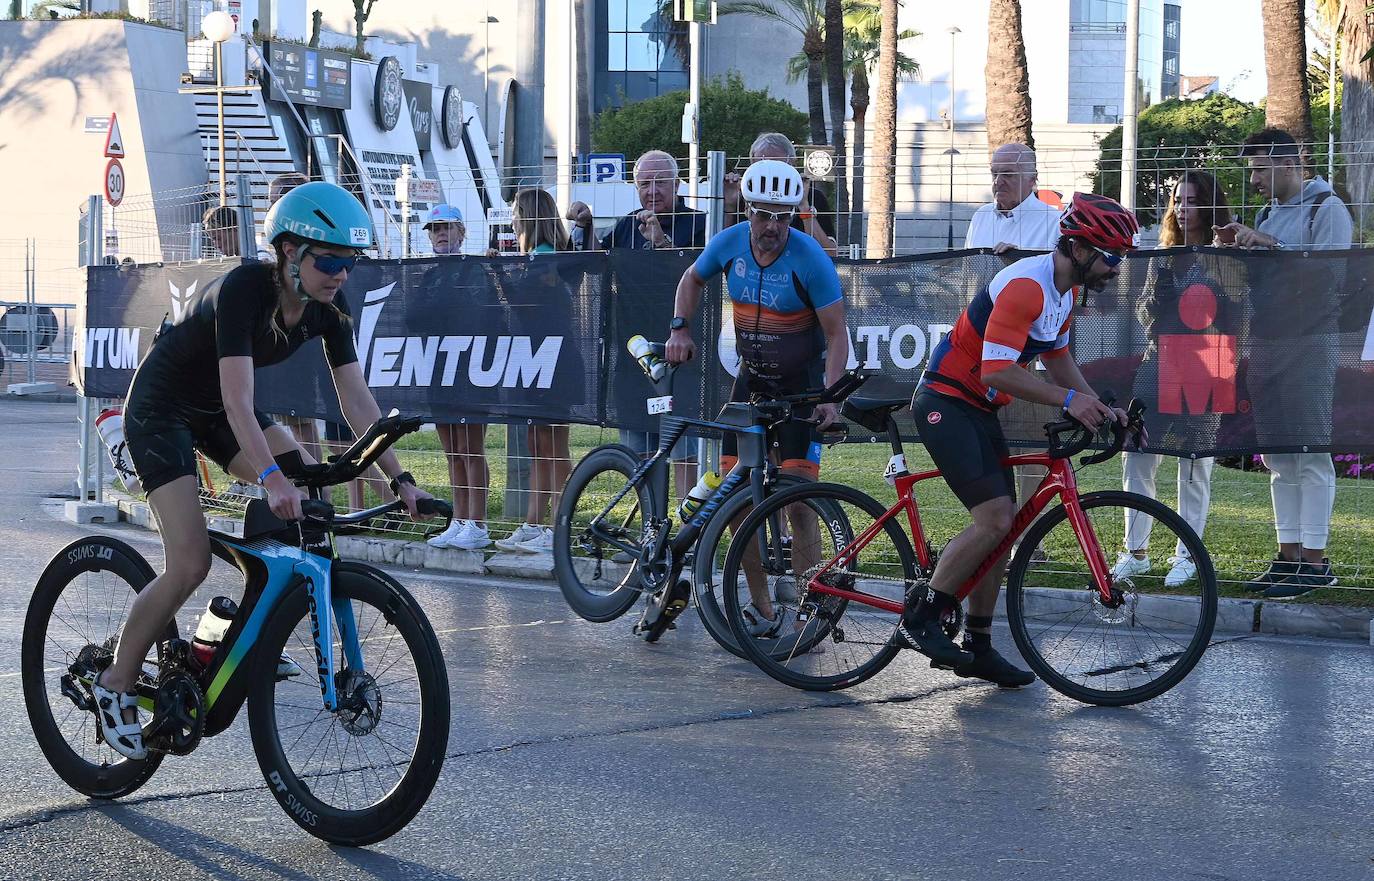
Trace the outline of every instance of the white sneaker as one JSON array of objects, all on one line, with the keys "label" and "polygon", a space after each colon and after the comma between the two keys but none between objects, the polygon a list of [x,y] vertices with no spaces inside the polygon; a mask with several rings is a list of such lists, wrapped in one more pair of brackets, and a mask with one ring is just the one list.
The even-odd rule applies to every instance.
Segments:
[{"label": "white sneaker", "polygon": [[1148,557],[1138,558],[1131,552],[1120,552],[1115,565],[1112,570],[1112,577],[1117,578],[1122,578],[1140,575],[1148,574],[1152,568]]},{"label": "white sneaker", "polygon": [[1183,585],[1197,577],[1197,566],[1188,556],[1175,556],[1170,558],[1171,567],[1164,580],[1165,587],[1175,588]]},{"label": "white sneaker", "polygon": [[469,521],[463,520],[453,520],[445,530],[439,534],[427,539],[427,545],[438,548],[449,548],[459,546],[454,543],[469,527]]},{"label": "white sneaker", "polygon": [[538,535],[520,544],[518,548],[522,552],[541,554],[546,553],[551,554],[553,546],[553,531],[548,528],[541,528]]},{"label": "white sneaker", "polygon": [[488,529],[478,524],[474,521],[468,520],[466,524],[466,528],[449,541],[448,547],[469,550],[480,550],[490,546],[492,542]]},{"label": "white sneaker", "polygon": [[518,552],[522,550],[521,545],[541,535],[541,528],[533,524],[526,523],[519,526],[509,537],[495,541],[496,547],[505,551]]},{"label": "white sneaker", "polygon": [[293,660],[289,654],[283,651],[280,656],[276,672],[278,681],[297,676],[304,674],[303,668]]}]

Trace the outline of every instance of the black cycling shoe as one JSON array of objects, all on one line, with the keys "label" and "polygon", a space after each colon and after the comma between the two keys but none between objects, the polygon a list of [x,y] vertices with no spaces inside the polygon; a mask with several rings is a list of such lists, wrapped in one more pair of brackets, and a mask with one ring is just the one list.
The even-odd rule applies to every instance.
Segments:
[{"label": "black cycling shoe", "polygon": [[999,654],[995,649],[990,647],[980,654],[973,655],[971,661],[953,666],[956,675],[965,678],[979,678],[990,682],[1002,688],[1018,688],[1033,683],[1037,678],[1033,672],[1016,667]]},{"label": "black cycling shoe", "polygon": [[919,622],[911,622],[904,618],[897,626],[890,641],[898,647],[914,649],[930,658],[933,666],[948,667],[971,663],[975,660],[971,652],[963,650],[949,638],[938,618]]}]

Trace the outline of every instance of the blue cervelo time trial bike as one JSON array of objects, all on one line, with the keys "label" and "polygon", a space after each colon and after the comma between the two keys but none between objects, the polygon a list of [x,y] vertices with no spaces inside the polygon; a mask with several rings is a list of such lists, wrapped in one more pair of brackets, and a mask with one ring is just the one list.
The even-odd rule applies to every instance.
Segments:
[{"label": "blue cervelo time trial bike", "polygon": [[[80,539],[58,552],[42,574],[29,604],[22,641],[21,673],[27,711],[40,747],[63,781],[86,795],[107,800],[131,794],[150,778],[167,755],[188,755],[207,737],[228,729],[246,700],[252,744],[268,787],[287,814],[307,832],[329,842],[358,846],[385,839],[405,826],[424,805],[438,778],[449,737],[449,689],[439,643],[422,609],[400,583],[369,565],[337,559],[332,535],[358,530],[372,519],[403,508],[399,501],[338,517],[322,491],[360,476],[397,439],[419,428],[421,420],[392,414],[374,425],[344,453],[288,475],[309,493],[304,520],[287,524],[274,516],[262,498],[248,503],[242,538],[210,530],[212,552],[241,571],[245,589],[226,633],[207,661],[198,658],[172,621],[145,661],[136,687],[148,758],[129,761],[102,742],[89,685],[109,665],[132,600],[156,575],[145,559],[127,543],[99,534]],[[293,664],[279,665],[283,651],[314,660],[314,676]],[[436,499],[420,512],[451,517],[451,506]]]}]

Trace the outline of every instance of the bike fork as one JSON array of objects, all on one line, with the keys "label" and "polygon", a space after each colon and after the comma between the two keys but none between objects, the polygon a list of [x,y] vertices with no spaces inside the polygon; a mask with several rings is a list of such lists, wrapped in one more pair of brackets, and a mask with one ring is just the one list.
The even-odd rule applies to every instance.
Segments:
[{"label": "bike fork", "polygon": [[1082,553],[1088,565],[1096,590],[1104,604],[1113,605],[1112,581],[1105,557],[1094,529],[1076,495],[1064,500],[1069,519]]}]

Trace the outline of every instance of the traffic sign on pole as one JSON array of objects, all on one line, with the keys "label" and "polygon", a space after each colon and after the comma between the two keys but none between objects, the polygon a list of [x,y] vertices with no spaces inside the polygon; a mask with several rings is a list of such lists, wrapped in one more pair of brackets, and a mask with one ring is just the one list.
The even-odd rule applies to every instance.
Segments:
[{"label": "traffic sign on pole", "polygon": [[113,159],[124,158],[126,155],[121,134],[118,126],[116,114],[112,113],[109,120],[109,126],[104,151],[104,156]]},{"label": "traffic sign on pole", "polygon": [[105,196],[111,207],[117,207],[122,201],[125,191],[125,178],[121,163],[117,158],[111,158],[106,167],[104,189]]}]

